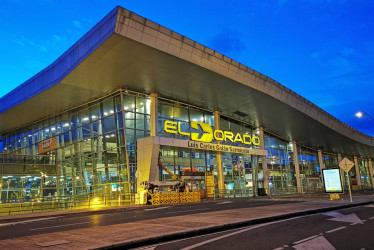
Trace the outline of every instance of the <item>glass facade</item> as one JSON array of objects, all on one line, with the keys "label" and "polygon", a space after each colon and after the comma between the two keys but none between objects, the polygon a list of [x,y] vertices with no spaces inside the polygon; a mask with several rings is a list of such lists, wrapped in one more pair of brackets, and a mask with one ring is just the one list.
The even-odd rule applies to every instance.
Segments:
[{"label": "glass facade", "polygon": [[[2,135],[4,153],[8,155],[19,155],[49,159],[47,164],[37,160],[31,161],[18,159],[16,164],[12,164],[12,159],[4,159],[0,162],[1,202],[5,203],[11,200],[18,199],[57,197],[65,197],[86,198],[90,196],[103,197],[109,200],[120,199],[126,203],[132,202],[136,193],[137,149],[136,143],[139,138],[148,137],[151,133],[151,100],[149,95],[120,90],[103,98],[63,112],[54,116],[28,125]],[[318,151],[298,145],[296,149],[291,142],[265,132],[263,144],[267,152],[266,161],[270,176],[269,181],[270,189],[277,190],[281,193],[288,192],[297,192],[297,178],[294,154],[297,149],[301,183],[306,190],[320,191],[322,187],[321,176],[321,168],[318,156]],[[184,179],[199,190],[204,188],[204,178],[192,178],[185,172],[199,172],[214,171],[217,182],[217,152],[161,146],[160,159],[168,171],[159,168],[159,181],[175,180],[175,176],[181,178],[184,171]],[[245,155],[230,153],[221,153],[224,188],[230,196],[239,192],[248,196],[256,193],[253,187],[264,187],[263,158],[256,155]],[[195,121],[206,123],[215,129],[214,111],[158,97],[157,130],[157,136],[188,140],[188,135],[165,133],[164,128],[165,119],[180,123],[180,130],[185,133],[198,132],[202,134],[202,131],[191,128],[190,122]],[[219,120],[220,130],[260,137],[260,130],[244,122],[221,114]],[[359,158],[360,178],[363,187],[372,186],[369,169],[368,160]],[[338,167],[338,156],[324,151],[321,158],[326,169]],[[258,149],[260,146],[242,144],[238,142],[222,141],[222,144]],[[56,145],[44,151],[44,142],[48,139],[53,139]],[[357,177],[354,168],[349,172],[353,183]]]},{"label": "glass facade", "polygon": [[370,177],[369,164],[368,160],[363,160],[365,159],[358,158],[358,163],[360,174],[361,182],[361,186],[365,188],[373,186],[372,185],[372,180]]},{"label": "glass facade", "polygon": [[321,191],[323,187],[321,173],[321,168],[318,156],[318,151],[304,147],[298,145],[298,158],[299,162],[300,176],[303,187],[305,192],[312,191]]},{"label": "glass facade", "polygon": [[50,118],[15,131],[4,136],[4,152],[12,154],[25,154],[36,155],[39,151],[40,143],[49,138],[56,138],[56,148],[47,153],[55,154],[57,158],[57,163],[59,175],[58,183],[59,187],[53,195],[63,197],[71,196],[84,198],[89,195],[96,196],[104,196],[108,199],[121,198],[125,201],[130,201],[132,193],[136,191],[135,181],[136,161],[136,139],[150,135],[150,101],[148,96],[116,92],[117,93],[102,99],[101,101],[95,102],[73,109]]},{"label": "glass facade", "polygon": [[292,143],[283,140],[267,134],[264,136],[265,142],[265,148],[268,152],[267,159],[267,164],[269,171],[270,178],[269,183],[271,189],[276,190],[281,193],[293,192],[296,185],[296,173],[295,169],[293,151],[293,147]]}]

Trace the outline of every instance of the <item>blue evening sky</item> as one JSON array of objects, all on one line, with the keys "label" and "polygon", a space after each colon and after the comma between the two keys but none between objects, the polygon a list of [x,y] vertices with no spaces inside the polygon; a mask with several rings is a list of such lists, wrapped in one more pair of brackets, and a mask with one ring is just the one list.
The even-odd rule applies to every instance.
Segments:
[{"label": "blue evening sky", "polygon": [[374,88],[374,1],[370,0],[193,0],[186,1],[114,0],[42,0],[38,1],[22,0],[2,0],[0,4],[0,96],[4,95],[49,65],[81,37],[114,7],[119,5],[205,45],[254,69],[274,79],[304,97],[347,124],[363,132],[374,135],[374,121],[366,117],[358,119],[353,115],[361,109],[374,116],[373,94]]}]

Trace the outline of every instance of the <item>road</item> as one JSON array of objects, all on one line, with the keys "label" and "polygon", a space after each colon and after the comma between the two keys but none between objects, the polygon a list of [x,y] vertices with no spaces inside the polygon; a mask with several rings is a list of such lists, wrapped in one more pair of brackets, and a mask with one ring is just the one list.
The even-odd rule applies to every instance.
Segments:
[{"label": "road", "polygon": [[120,208],[115,210],[99,211],[87,214],[87,213],[56,216],[20,221],[16,221],[0,223],[0,240],[16,238],[26,236],[65,231],[70,230],[94,227],[99,226],[113,225],[151,219],[176,216],[206,212],[252,207],[273,205],[276,204],[285,204],[299,202],[297,201],[253,200],[244,199],[214,201],[195,204],[176,205],[164,206],[134,207]]},{"label": "road", "polygon": [[323,249],[330,250],[334,249],[353,250],[367,250],[374,249],[374,205],[368,205],[317,214],[298,217],[246,227],[185,239],[143,247],[137,249],[155,249],[159,250],[176,249],[181,249],[185,250],[192,249],[253,249],[260,250],[264,249],[268,250],[295,249],[299,250],[304,249]]}]

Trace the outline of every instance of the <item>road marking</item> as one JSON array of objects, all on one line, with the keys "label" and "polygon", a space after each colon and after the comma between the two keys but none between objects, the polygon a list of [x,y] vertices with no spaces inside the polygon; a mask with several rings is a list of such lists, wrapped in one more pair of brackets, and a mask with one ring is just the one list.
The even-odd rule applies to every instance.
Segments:
[{"label": "road marking", "polygon": [[161,207],[146,209],[144,209],[144,211],[148,211],[157,210],[169,208],[169,206],[165,206],[167,207]]},{"label": "road marking", "polygon": [[240,230],[221,236],[204,241],[181,249],[182,250],[189,250],[206,244],[222,239],[238,234],[265,226],[291,220],[300,219],[300,218],[309,216],[311,215],[306,215],[308,216],[301,216],[283,220],[281,221],[276,221],[253,226]]},{"label": "road marking", "polygon": [[346,226],[342,226],[342,227],[337,228],[327,231],[326,232],[326,233],[330,233],[338,231],[346,228]]},{"label": "road marking", "polygon": [[272,250],[281,250],[285,248],[282,247],[280,247],[278,248]]},{"label": "road marking", "polygon": [[165,213],[168,214],[173,214],[177,213],[190,212],[196,211],[207,210],[211,208],[203,208],[201,209],[188,210],[178,211]]},{"label": "road marking", "polygon": [[216,203],[219,204],[225,204],[232,203],[232,201],[223,201],[225,202]]},{"label": "road marking", "polygon": [[294,242],[292,243],[296,245],[297,245],[301,243],[315,238],[319,236],[317,235],[315,235],[310,237]]},{"label": "road marking", "polygon": [[312,239],[297,245],[294,245],[293,248],[297,250],[314,249],[334,250],[336,250],[326,238],[322,236],[318,236],[318,237]]},{"label": "road marking", "polygon": [[63,227],[70,226],[78,225],[83,224],[87,224],[92,222],[81,222],[83,223],[78,223],[70,224],[60,225],[47,227],[37,228],[29,229],[30,231],[37,230],[41,230],[51,228]]},{"label": "road marking", "polygon": [[372,218],[368,218],[370,219],[374,219],[374,217],[370,217]]},{"label": "road marking", "polygon": [[374,208],[374,205],[372,203],[371,205],[367,205],[364,207],[370,207]]},{"label": "road marking", "polygon": [[345,222],[355,224],[364,224],[360,218],[354,213],[346,215],[333,211],[334,212],[320,213],[323,215],[329,216],[334,218],[327,219],[333,221]]},{"label": "road marking", "polygon": [[2,226],[6,226],[18,224],[26,224],[36,222],[48,220],[51,220],[62,217],[60,216],[56,217],[42,218],[37,219],[27,220],[16,222],[12,222],[8,223],[0,224],[0,228]]},{"label": "road marking", "polygon": [[47,247],[59,245],[66,244],[70,243],[72,241],[61,240],[57,240],[55,241],[44,242],[38,243],[36,243],[34,244],[42,247]]}]

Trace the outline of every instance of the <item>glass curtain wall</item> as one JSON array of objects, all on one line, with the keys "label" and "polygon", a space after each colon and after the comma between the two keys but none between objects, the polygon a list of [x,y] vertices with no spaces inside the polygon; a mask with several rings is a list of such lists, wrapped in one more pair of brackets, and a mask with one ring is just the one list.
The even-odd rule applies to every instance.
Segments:
[{"label": "glass curtain wall", "polygon": [[[253,195],[253,181],[263,180],[263,171],[259,164],[256,164],[257,158],[252,156],[229,153],[222,153],[222,163],[225,189],[227,190],[230,196],[235,195],[249,196]],[[259,136],[259,130],[254,128],[249,125],[222,115],[220,118],[220,130],[225,131],[230,131],[234,133],[246,134],[252,136]],[[222,144],[241,147],[256,148],[256,149],[260,148],[259,146],[249,145],[244,145],[238,142],[234,143],[229,141],[221,142]]]},{"label": "glass curtain wall", "polygon": [[299,162],[300,176],[304,190],[304,192],[309,192],[322,191],[323,187],[322,183],[321,170],[320,163],[319,165],[318,151],[307,148],[302,146],[298,146],[298,156]]},{"label": "glass curtain wall", "polygon": [[[56,138],[56,148],[47,153],[56,154],[59,173],[59,184],[60,196],[65,197],[85,198],[89,196],[104,196],[108,199],[119,198],[130,202],[131,192],[135,192],[136,152],[136,139],[150,135],[150,101],[148,96],[137,94],[118,92],[100,100],[65,112],[15,131],[4,136],[4,152],[15,154],[39,154],[38,143],[50,138]],[[53,185],[53,181],[46,181],[46,183]]]},{"label": "glass curtain wall", "polygon": [[269,172],[270,178],[269,184],[271,191],[275,194],[279,194],[296,192],[296,176],[293,153],[293,147],[292,143],[270,135],[266,134],[264,135],[265,143],[265,148],[268,152],[267,159],[267,164]]},{"label": "glass curtain wall", "polygon": [[322,158],[325,169],[328,169],[339,168],[338,156],[333,154],[329,154],[324,152],[322,154]]},{"label": "glass curtain wall", "polygon": [[372,186],[372,184],[370,176],[369,168],[369,164],[368,160],[364,159],[358,158],[358,162],[360,174],[362,188],[371,188]]}]

